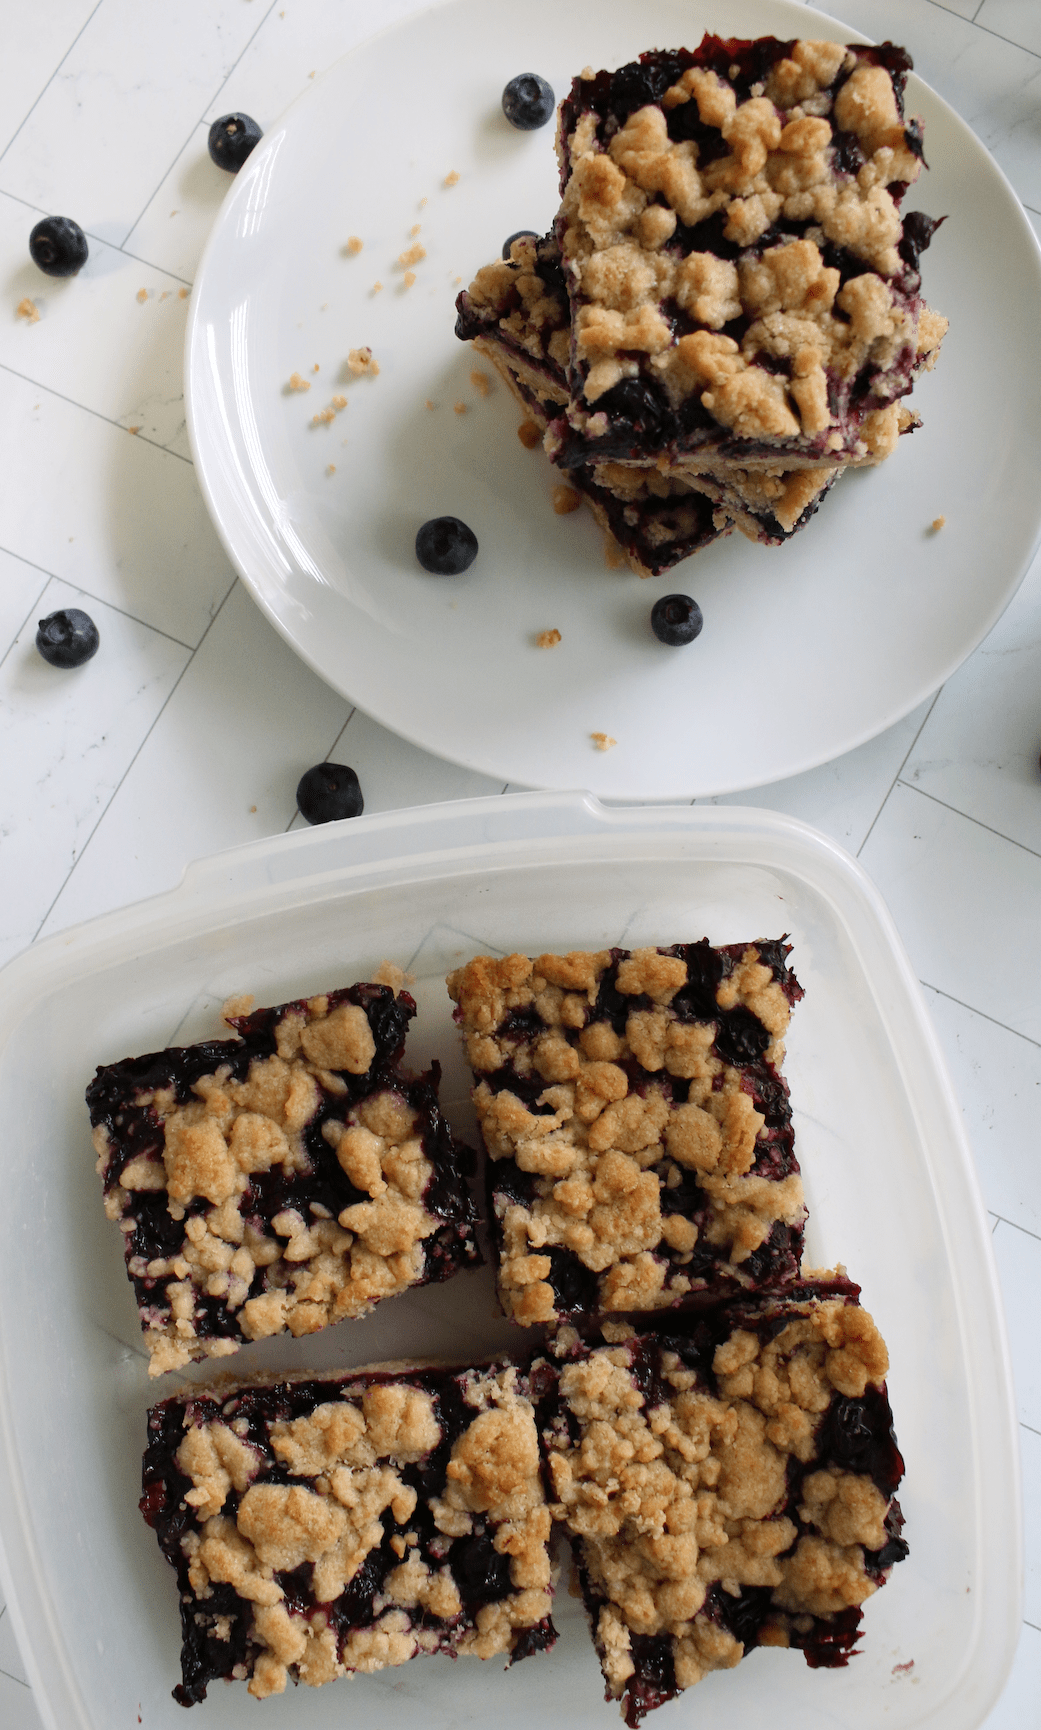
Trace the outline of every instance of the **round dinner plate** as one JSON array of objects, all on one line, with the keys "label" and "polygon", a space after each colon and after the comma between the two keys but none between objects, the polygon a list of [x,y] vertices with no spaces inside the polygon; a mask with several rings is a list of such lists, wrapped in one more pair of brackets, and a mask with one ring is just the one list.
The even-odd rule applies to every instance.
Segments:
[{"label": "round dinner plate", "polygon": [[[1041,442],[1041,254],[1009,184],[967,126],[917,78],[908,80],[908,112],[922,115],[929,168],[904,205],[948,217],[923,260],[924,294],[952,323],[937,366],[913,393],[924,423],[879,470],[845,474],[806,529],[781,548],[758,547],[736,532],[656,580],[605,568],[603,536],[586,511],[557,517],[551,503],[559,472],[517,440],[518,408],[497,378],[485,395],[472,378],[476,356],[454,337],[454,298],[516,229],[548,229],[559,199],[552,127],[517,133],[501,115],[501,88],[517,71],[538,70],[561,97],[580,68],[619,65],[652,46],[694,45],[721,14],[701,0],[525,0],[449,0],[360,45],[305,91],[247,160],[218,215],[195,288],[185,356],[188,421],[203,495],[230,556],[258,604],[298,654],[337,690],[383,724],[427,750],[517,785],[588,788],[607,798],[677,799],[727,792],[795,774],[856,746],[906,714],[962,662],[1002,613],[1026,570],[1041,523],[1035,456]],[[736,34],[861,39],[838,23],[787,0],[728,0],[725,26]],[[442,513],[462,517],[478,534],[478,560],[460,577],[427,576],[413,555],[417,527]],[[690,592],[704,609],[703,635],[686,648],[665,648],[651,634],[648,615],[657,595]],[[349,351],[371,348],[379,374],[351,372]],[[560,631],[556,647],[536,647],[539,632]]]}]

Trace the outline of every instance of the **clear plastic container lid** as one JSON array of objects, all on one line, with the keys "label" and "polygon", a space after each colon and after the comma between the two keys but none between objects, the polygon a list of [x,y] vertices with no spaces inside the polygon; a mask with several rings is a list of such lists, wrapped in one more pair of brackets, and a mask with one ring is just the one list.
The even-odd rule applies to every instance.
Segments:
[{"label": "clear plastic container lid", "polygon": [[[119,1235],[103,1216],[83,1092],[97,1064],[216,1034],[221,1001],[246,989],[264,1004],[354,982],[389,958],[414,975],[419,1012],[407,1048],[411,1067],[442,1060],[444,1101],[457,1128],[471,1127],[468,1084],[443,975],[473,954],[791,936],[793,966],[807,993],[792,1019],[786,1064],[808,1204],[807,1264],[847,1266],[891,1348],[889,1388],[908,1473],[899,1492],[911,1554],[864,1609],[862,1649],[846,1669],[811,1671],[796,1653],[763,1649],[660,1710],[664,1727],[702,1721],[841,1730],[975,1730],[996,1698],[1011,1666],[1021,1615],[1021,1536],[1017,1444],[1009,1365],[991,1245],[962,1123],[916,980],[882,901],[858,865],[830,841],[794,821],[762,811],[704,807],[608,810],[581,794],[534,794],[392,813],[266,840],[191,867],[178,890],[47,940],[7,966],[0,995],[0,1127],[6,1156],[0,1254],[0,1572],[44,1724],[65,1730],[183,1726],[170,1692],[180,1677],[176,1581],[137,1509],[147,1406],[209,1370],[150,1382]],[[557,1596],[558,1646],[502,1675],[497,1664],[434,1658],[315,1690],[300,1687],[258,1706],[242,1685],[213,1685],[200,1714],[210,1726],[335,1726],[347,1711],[388,1730],[478,1723],[608,1725],[597,1661],[565,1576]],[[224,1371],[346,1367],[390,1357],[437,1354],[461,1362],[519,1339],[496,1313],[489,1269],[383,1303],[371,1316],[298,1341],[284,1339],[247,1346]]]}]

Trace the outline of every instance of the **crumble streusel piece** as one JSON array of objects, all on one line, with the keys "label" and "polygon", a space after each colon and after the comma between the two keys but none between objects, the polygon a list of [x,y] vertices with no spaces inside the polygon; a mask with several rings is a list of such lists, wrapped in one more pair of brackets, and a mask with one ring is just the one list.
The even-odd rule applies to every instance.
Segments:
[{"label": "crumble streusel piece", "polygon": [[841,465],[869,454],[864,417],[881,414],[895,443],[898,400],[935,358],[947,323],[921,301],[918,259],[937,225],[919,212],[902,221],[899,206],[923,162],[921,124],[905,120],[903,98],[910,57],[891,43],[871,48],[813,41],[725,40],[707,34],[696,50],[650,51],[622,69],[581,75],[560,107],[558,138],[562,201],[555,228],[571,306],[570,405],[553,423],[548,449],[562,467],[599,460],[707,459],[749,467]]},{"label": "crumble streusel piece", "polygon": [[182,1619],[182,1683],[172,1692],[185,1707],[200,1702],[214,1678],[246,1680],[258,1699],[284,1691],[290,1678],[314,1686],[355,1672],[370,1673],[428,1652],[516,1661],[553,1645],[549,1552],[550,1516],[542,1485],[537,1431],[526,1376],[509,1364],[479,1369],[373,1367],[326,1379],[291,1380],[167,1399],[149,1412],[141,1510],[177,1574]]},{"label": "crumble streusel piece", "polygon": [[713,1295],[782,1285],[799,1273],[805,1212],[786,1084],[779,1073],[790,1009],[803,992],[785,962],[790,947],[783,940],[714,948],[705,941],[666,948],[475,958],[447,978],[475,1080],[474,1103],[489,1158],[490,1218],[499,1258],[498,1292],[505,1313],[523,1325],[557,1322],[569,1315],[659,1309]]},{"label": "crumble streusel piece", "polygon": [[884,1380],[889,1360],[882,1337],[841,1269],[801,1282],[784,1294],[663,1321],[658,1333],[642,1337],[621,1323],[604,1325],[606,1344],[590,1348],[569,1329],[557,1337],[560,1367],[534,1366],[531,1379],[544,1392],[540,1421],[558,1517],[576,1544],[581,1585],[606,1683],[606,1698],[619,1700],[628,1725],[716,1669],[733,1667],[756,1645],[800,1648],[812,1667],[845,1665],[858,1639],[862,1606],[907,1552],[895,1491],[903,1472]]},{"label": "crumble streusel piece", "polygon": [[454,1141],[437,1105],[439,1067],[417,1078],[398,1067],[415,1001],[385,985],[363,983],[309,999],[249,1012],[250,998],[225,1005],[225,1022],[239,1037],[155,1053],[101,1068],[86,1091],[108,1218],[119,1220],[153,1376],[198,1359],[233,1354],[240,1344],[285,1331],[299,1336],[366,1313],[383,1297],[441,1279],[481,1261],[472,1230],[477,1216],[464,1179],[473,1166],[470,1151]]}]

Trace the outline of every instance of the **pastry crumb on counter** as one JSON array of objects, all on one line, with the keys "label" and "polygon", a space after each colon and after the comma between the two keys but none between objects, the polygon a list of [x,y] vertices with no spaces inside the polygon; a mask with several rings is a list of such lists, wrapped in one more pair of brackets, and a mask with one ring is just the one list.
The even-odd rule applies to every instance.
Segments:
[{"label": "pastry crumb on counter", "polygon": [[532,420],[526,420],[517,428],[517,435],[524,448],[531,450],[541,443],[542,433],[536,422]]},{"label": "pastry crumb on counter", "polygon": [[457,184],[461,178],[459,174],[456,170],[451,170],[444,179],[443,184],[444,188],[449,188]]},{"label": "pastry crumb on counter", "polygon": [[144,303],[149,297],[149,292],[147,288],[141,287],[137,292],[136,298],[139,303]]},{"label": "pastry crumb on counter", "polygon": [[30,323],[40,322],[40,314],[34,302],[29,297],[24,297],[17,306],[15,316],[26,319]]},{"label": "pastry crumb on counter", "polygon": [[178,298],[183,300],[188,298],[191,290],[186,286],[182,286],[178,291]]},{"label": "pastry crumb on counter", "polygon": [[406,971],[388,959],[384,959],[372,976],[373,982],[390,988],[396,993],[415,984],[415,975]]},{"label": "pastry crumb on counter", "polygon": [[535,638],[536,646],[541,649],[552,647],[561,642],[562,638],[561,633],[557,628],[540,631]]},{"label": "pastry crumb on counter", "polygon": [[428,398],[425,401],[425,406],[427,410],[434,410],[436,406],[434,402]]},{"label": "pastry crumb on counter", "polygon": [[590,736],[597,750],[604,752],[617,745],[617,740],[604,732],[592,732]]},{"label": "pastry crumb on counter", "polygon": [[470,374],[470,383],[482,398],[486,398],[489,394],[491,389],[491,382],[488,375],[478,370],[473,370]]},{"label": "pastry crumb on counter", "polygon": [[463,401],[457,401],[453,406],[454,412],[458,415],[464,415],[467,411],[467,404]]},{"label": "pastry crumb on counter", "polygon": [[307,391],[311,388],[310,381],[303,378],[299,372],[292,372],[285,390],[292,392],[300,392]]},{"label": "pastry crumb on counter", "polygon": [[417,279],[414,271],[410,270],[406,270],[403,279],[403,288],[407,289],[414,285]]},{"label": "pastry crumb on counter", "polygon": [[330,424],[335,418],[335,411],[331,406],[327,406],[326,408],[316,413],[312,418],[311,426],[322,424]]},{"label": "pastry crumb on counter", "polygon": [[372,286],[370,293],[375,294],[382,291],[384,285],[381,281],[377,280]]},{"label": "pastry crumb on counter", "polygon": [[351,373],[357,375],[368,375],[374,377],[381,371],[370,347],[366,346],[350,350],[347,359],[347,365]]},{"label": "pastry crumb on counter", "polygon": [[559,484],[553,487],[551,498],[554,512],[559,515],[569,514],[578,509],[581,503],[581,495],[573,488],[565,484]]},{"label": "pastry crumb on counter", "polygon": [[938,532],[946,526],[946,519],[945,515],[938,515],[932,522],[930,526],[932,532]]},{"label": "pastry crumb on counter", "polygon": [[132,435],[137,435],[142,430],[140,425],[129,425],[126,430]]},{"label": "pastry crumb on counter", "polygon": [[354,256],[360,253],[363,249],[364,243],[360,237],[353,235],[349,237],[343,250],[348,255]]},{"label": "pastry crumb on counter", "polygon": [[326,476],[332,476],[336,471],[336,465],[331,463],[326,466]]},{"label": "pastry crumb on counter", "polygon": [[421,230],[421,224],[415,222],[410,229],[410,238],[414,239],[416,235],[418,235]]},{"label": "pastry crumb on counter", "polygon": [[398,255],[398,262],[403,266],[410,266],[426,258],[426,251],[422,244],[417,242]]}]

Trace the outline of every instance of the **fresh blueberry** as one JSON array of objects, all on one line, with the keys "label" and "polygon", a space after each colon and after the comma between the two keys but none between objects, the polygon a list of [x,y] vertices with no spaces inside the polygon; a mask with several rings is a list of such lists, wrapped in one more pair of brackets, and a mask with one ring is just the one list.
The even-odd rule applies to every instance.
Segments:
[{"label": "fresh blueberry", "polygon": [[703,626],[703,614],[698,604],[689,597],[681,594],[671,594],[658,599],[651,611],[651,627],[660,641],[670,646],[679,646],[691,643],[700,633]]},{"label": "fresh blueberry", "polygon": [[66,217],[45,217],[33,227],[29,240],[30,255],[39,268],[47,274],[56,277],[68,277],[76,274],[87,261],[88,249],[86,238],[82,230],[76,222]]},{"label": "fresh blueberry", "polygon": [[452,575],[464,572],[473,562],[478,552],[478,541],[472,530],[456,516],[444,516],[425,522],[417,533],[415,545],[416,555],[421,566],[431,574]]},{"label": "fresh blueberry", "polygon": [[520,130],[533,130],[541,127],[552,117],[555,101],[553,90],[543,78],[533,73],[523,73],[513,78],[505,87],[502,97],[503,112],[511,125]]},{"label": "fresh blueberry", "polygon": [[74,668],[84,664],[97,652],[100,639],[96,625],[87,613],[79,609],[71,608],[58,611],[39,621],[35,642],[40,655],[51,665],[65,669]]},{"label": "fresh blueberry", "polygon": [[355,817],[362,814],[364,807],[363,797],[356,772],[348,766],[326,762],[311,767],[302,777],[296,791],[296,801],[300,812],[308,823],[314,825]]},{"label": "fresh blueberry", "polygon": [[512,246],[515,241],[525,238],[537,240],[538,236],[534,230],[527,229],[514,232],[504,241],[502,249],[502,257],[505,261],[510,259]]},{"label": "fresh blueberry", "polygon": [[240,169],[262,136],[262,130],[252,118],[242,113],[233,113],[221,117],[214,121],[209,130],[208,141],[209,154],[215,165],[233,174]]}]

